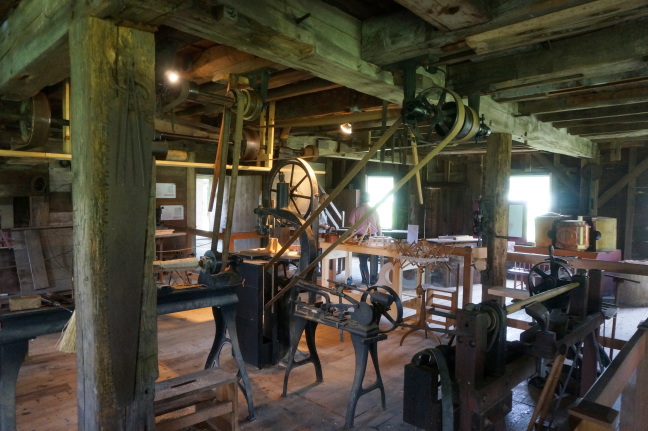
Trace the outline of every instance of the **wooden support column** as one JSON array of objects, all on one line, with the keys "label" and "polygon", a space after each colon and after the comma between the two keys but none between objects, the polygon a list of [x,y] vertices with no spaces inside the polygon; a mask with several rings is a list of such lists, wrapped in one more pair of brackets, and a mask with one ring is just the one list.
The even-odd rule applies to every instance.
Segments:
[{"label": "wooden support column", "polygon": [[153,406],[154,386],[157,374],[156,293],[151,271],[154,249],[154,186],[151,146],[155,105],[154,70],[154,34],[117,26],[113,23],[88,16],[71,23],[69,36],[71,59],[71,122],[73,155],[74,251],[76,302],[78,385],[78,430],[142,430],[154,428]]},{"label": "wooden support column", "polygon": [[[628,183],[625,220],[624,241],[624,246],[623,259],[627,260],[632,259],[633,239],[634,227],[635,209],[636,187],[636,179],[632,178]],[[637,155],[637,148],[632,146],[629,150],[628,172],[631,173],[634,169],[636,165]]]},{"label": "wooden support column", "polygon": [[[187,227],[194,229],[196,228],[196,183],[196,168],[187,168],[186,173],[186,215],[185,214]],[[187,235],[185,240],[186,248],[195,248],[196,244],[196,240],[195,235]],[[195,162],[195,153],[189,153],[187,160],[189,162]]]},{"label": "wooden support column", "polygon": [[506,286],[506,266],[508,226],[508,193],[512,146],[512,135],[503,133],[493,133],[488,137],[485,165],[484,191],[482,195],[483,215],[483,227],[485,242],[487,249],[487,269],[483,272],[482,279],[483,290],[482,301],[489,299],[488,290],[489,286]]},{"label": "wooden support column", "polygon": [[601,174],[600,159],[600,153],[597,145],[595,146],[594,157],[590,160],[581,159],[581,174],[579,212],[582,215],[596,216],[600,205],[599,202],[599,179]]}]

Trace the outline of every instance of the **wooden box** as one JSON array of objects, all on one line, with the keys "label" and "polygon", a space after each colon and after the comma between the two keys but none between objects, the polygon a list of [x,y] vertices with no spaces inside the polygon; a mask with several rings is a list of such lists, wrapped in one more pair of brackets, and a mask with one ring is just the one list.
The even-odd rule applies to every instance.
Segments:
[{"label": "wooden box", "polygon": [[[582,217],[591,226],[590,239],[590,246],[587,251],[604,252],[613,251],[617,249],[617,219],[608,217]],[[596,232],[600,233],[600,239],[596,239],[598,235]]]},{"label": "wooden box", "polygon": [[10,311],[18,311],[23,310],[36,309],[41,307],[41,295],[31,295],[27,296],[14,297],[9,299],[9,307]]}]

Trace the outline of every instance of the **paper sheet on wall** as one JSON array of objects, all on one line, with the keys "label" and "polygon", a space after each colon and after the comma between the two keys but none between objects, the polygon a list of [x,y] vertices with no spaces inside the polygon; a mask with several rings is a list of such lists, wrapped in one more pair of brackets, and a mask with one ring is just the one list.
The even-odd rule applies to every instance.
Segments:
[{"label": "paper sheet on wall", "polygon": [[182,205],[166,205],[162,207],[161,220],[184,220],[184,209]]},{"label": "paper sheet on wall", "polygon": [[156,198],[176,198],[176,185],[173,183],[156,183]]},{"label": "paper sheet on wall", "polygon": [[408,225],[407,236],[407,240],[410,244],[418,241],[419,231],[419,225]]}]

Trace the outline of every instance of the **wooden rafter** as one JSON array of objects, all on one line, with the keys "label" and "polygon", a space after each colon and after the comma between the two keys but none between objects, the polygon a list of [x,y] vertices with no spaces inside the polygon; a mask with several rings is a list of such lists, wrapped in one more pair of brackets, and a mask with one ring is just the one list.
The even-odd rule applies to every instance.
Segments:
[{"label": "wooden rafter", "polygon": [[648,168],[648,157],[638,164],[629,172],[615,184],[598,197],[598,206],[599,208],[607,202],[619,192],[627,185],[633,180],[634,180]]}]

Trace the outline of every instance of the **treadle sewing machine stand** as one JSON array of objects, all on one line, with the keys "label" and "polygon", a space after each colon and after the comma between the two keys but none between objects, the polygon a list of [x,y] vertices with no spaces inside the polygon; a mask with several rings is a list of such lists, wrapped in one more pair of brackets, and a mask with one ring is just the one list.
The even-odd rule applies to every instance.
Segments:
[{"label": "treadle sewing machine stand", "polygon": [[[315,336],[317,325],[321,323],[350,333],[355,355],[355,369],[354,378],[347,406],[345,426],[352,428],[358,399],[362,396],[376,389],[380,389],[382,408],[386,409],[385,389],[381,376],[377,352],[377,342],[388,338],[378,325],[381,316],[388,316],[386,312],[394,301],[399,309],[399,314],[396,320],[388,318],[394,326],[388,330],[394,329],[402,318],[402,305],[393,291],[386,294],[376,290],[389,288],[374,286],[365,291],[360,302],[344,294],[342,289],[349,286],[342,285],[341,289],[333,290],[301,281],[293,287],[292,310],[290,329],[290,348],[287,367],[285,372],[282,396],[287,396],[288,381],[291,370],[296,367],[310,363],[315,367],[316,382],[323,382],[321,363],[316,349]],[[301,336],[305,331],[309,357],[298,361],[294,359]],[[363,384],[369,356],[371,356],[376,375],[375,382],[364,388]],[[329,294],[352,301],[352,304],[331,303]],[[300,292],[309,292],[309,304],[302,302],[296,294]],[[314,303],[315,295],[321,295],[327,300],[323,303]],[[371,305],[364,301],[371,298]]]}]

